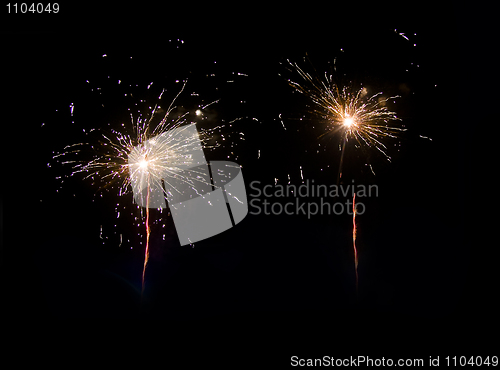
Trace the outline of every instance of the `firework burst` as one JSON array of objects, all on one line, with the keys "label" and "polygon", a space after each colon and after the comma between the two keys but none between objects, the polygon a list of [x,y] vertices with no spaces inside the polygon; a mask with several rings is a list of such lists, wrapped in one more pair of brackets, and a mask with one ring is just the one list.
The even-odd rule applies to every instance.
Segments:
[{"label": "firework burst", "polygon": [[320,137],[329,134],[340,134],[342,138],[342,150],[339,171],[339,179],[342,173],[343,159],[346,141],[354,138],[361,148],[374,148],[390,161],[390,157],[384,140],[388,138],[397,138],[399,132],[406,130],[404,128],[396,126],[395,122],[400,121],[395,112],[388,109],[386,105],[388,101],[400,97],[395,95],[384,99],[381,91],[368,97],[368,91],[366,87],[340,86],[335,80],[332,74],[325,74],[324,79],[313,76],[305,71],[295,63],[289,61],[289,65],[296,71],[301,78],[300,82],[288,80],[289,84],[298,91],[308,97],[314,104],[312,112],[327,122],[324,133]]},{"label": "firework burst", "polygon": [[[96,140],[97,144],[81,143],[66,146],[62,152],[55,155],[53,159],[58,159],[63,164],[72,166],[71,176],[80,173],[85,173],[84,179],[91,178],[94,182],[100,180],[101,188],[116,187],[120,196],[130,192],[132,183],[140,183],[149,178],[151,182],[161,186],[161,180],[169,176],[179,178],[180,169],[188,165],[191,160],[190,152],[201,143],[203,148],[215,148],[217,144],[209,145],[212,133],[221,126],[206,130],[201,130],[198,135],[182,135],[183,129],[176,130],[187,123],[188,111],[174,118],[170,115],[175,108],[174,103],[184,89],[185,84],[166,110],[157,104],[146,117],[140,116],[135,119],[131,113],[129,126],[122,124],[123,130],[119,131],[112,129],[108,132],[101,130],[95,130],[98,136]],[[203,109],[218,101],[215,101],[202,107]],[[157,99],[161,100],[164,90]],[[77,159],[86,155],[87,158]],[[200,179],[193,174],[194,179]]]}]

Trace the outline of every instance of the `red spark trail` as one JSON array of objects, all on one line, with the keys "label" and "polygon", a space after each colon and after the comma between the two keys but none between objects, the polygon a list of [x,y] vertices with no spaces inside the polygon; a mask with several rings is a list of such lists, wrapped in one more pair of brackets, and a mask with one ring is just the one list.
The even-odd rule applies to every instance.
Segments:
[{"label": "red spark trail", "polygon": [[146,213],[146,246],[145,253],[143,270],[142,277],[142,283],[141,298],[144,291],[145,285],[145,272],[149,257],[149,239],[150,235],[149,218],[149,210],[150,188],[150,175],[148,174],[147,196]]},{"label": "red spark trail", "polygon": [[356,209],[355,200],[356,194],[354,194],[353,197],[353,244],[354,254],[355,266],[356,286],[356,292],[358,292],[358,257],[356,245],[356,231],[357,233],[356,224]]}]

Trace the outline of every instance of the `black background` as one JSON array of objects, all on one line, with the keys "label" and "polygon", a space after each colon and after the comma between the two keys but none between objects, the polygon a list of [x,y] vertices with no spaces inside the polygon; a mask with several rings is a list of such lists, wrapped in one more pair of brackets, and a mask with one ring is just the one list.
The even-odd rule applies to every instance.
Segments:
[{"label": "black background", "polygon": [[[342,345],[355,355],[364,349],[381,348],[380,337],[390,338],[383,354],[418,348],[417,344],[434,344],[439,351],[472,342],[484,349],[490,342],[483,337],[498,329],[495,274],[490,267],[493,244],[484,242],[467,217],[482,219],[481,192],[469,203],[468,192],[478,183],[485,187],[492,170],[483,171],[475,137],[481,134],[477,120],[487,121],[488,114],[476,109],[482,67],[473,54],[483,48],[469,32],[472,20],[458,9],[394,8],[387,5],[371,9],[301,6],[271,13],[258,9],[244,9],[215,16],[200,9],[178,10],[150,8],[94,11],[73,6],[66,14],[35,16],[14,15],[3,27],[3,49],[8,83],[3,157],[13,183],[4,180],[3,203],[3,298],[12,318],[24,322],[45,322],[57,319],[145,319],[194,336],[243,338],[254,359],[264,357],[263,342],[286,347],[285,356],[270,355],[278,363],[288,364],[294,348],[321,356]],[[272,184],[276,176],[284,184],[289,173],[295,184],[300,184],[300,165],[306,177],[325,184],[335,182],[339,158],[336,138],[321,140],[321,156],[314,153],[321,130],[306,111],[307,100],[286,85],[285,59],[300,61],[306,52],[320,72],[337,57],[340,69],[353,79],[403,97],[394,106],[408,130],[402,137],[400,151],[392,151],[392,164],[374,156],[372,160],[377,176],[371,176],[359,151],[346,152],[346,177],[379,185],[380,196],[366,201],[367,213],[358,218],[359,298],[355,293],[350,218],[337,216],[248,216],[233,229],[195,245],[180,247],[174,230],[163,240],[153,229],[145,295],[141,303],[140,286],[144,249],[139,245],[117,247],[116,243],[101,243],[99,226],[111,222],[116,195],[105,192],[102,200],[93,203],[95,188],[72,177],[58,194],[57,167],[47,168],[53,152],[82,138],[81,128],[99,127],[118,119],[126,120],[129,102],[118,96],[117,79],[138,83],[140,92],[152,81],[173,97],[179,86],[172,81],[188,78],[187,93],[179,102],[191,110],[196,103],[222,99],[212,107],[212,122],[244,117],[233,125],[246,136],[235,148],[247,187],[254,180]],[[120,117],[100,116],[99,102],[115,107]],[[102,85],[103,96],[90,92],[86,79]],[[223,148],[207,154],[207,158],[217,160],[231,151]],[[75,103],[75,116],[69,116],[69,104]],[[406,33],[409,42],[393,31]],[[190,97],[190,91],[200,92],[200,97]],[[282,130],[280,112],[287,130]],[[307,121],[296,120],[306,113]],[[214,81],[205,76],[215,72]],[[173,230],[171,219],[165,222]]]}]

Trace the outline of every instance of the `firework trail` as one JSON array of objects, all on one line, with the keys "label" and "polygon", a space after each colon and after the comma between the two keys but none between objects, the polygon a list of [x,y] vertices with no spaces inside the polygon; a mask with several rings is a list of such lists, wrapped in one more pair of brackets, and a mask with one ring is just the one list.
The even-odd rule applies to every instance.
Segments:
[{"label": "firework trail", "polygon": [[338,172],[337,179],[337,187],[340,183],[340,182],[342,175],[343,162],[345,150],[345,148],[347,140],[347,136],[343,138],[342,144],[341,155]]},{"label": "firework trail", "polygon": [[358,294],[358,254],[356,246],[356,235],[357,231],[356,220],[356,205],[355,201],[356,195],[355,193],[353,196],[353,206],[352,210],[353,214],[353,236],[352,234],[353,242],[354,257],[355,265],[355,273],[356,291]]},{"label": "firework trail", "polygon": [[150,201],[150,175],[148,174],[147,194],[146,213],[146,244],[144,260],[142,276],[141,299],[144,292],[145,286],[145,274],[147,265],[149,258],[149,244],[150,232],[151,232],[149,224],[149,217],[150,213],[149,209]]}]

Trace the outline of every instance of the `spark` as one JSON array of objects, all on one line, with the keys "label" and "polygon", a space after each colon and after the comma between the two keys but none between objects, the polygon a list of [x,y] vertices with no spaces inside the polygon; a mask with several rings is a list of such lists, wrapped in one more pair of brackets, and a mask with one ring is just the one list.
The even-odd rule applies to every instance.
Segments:
[{"label": "spark", "polygon": [[279,116],[282,126],[284,129],[285,131],[286,129],[286,128],[283,121],[281,114],[280,112]]}]

